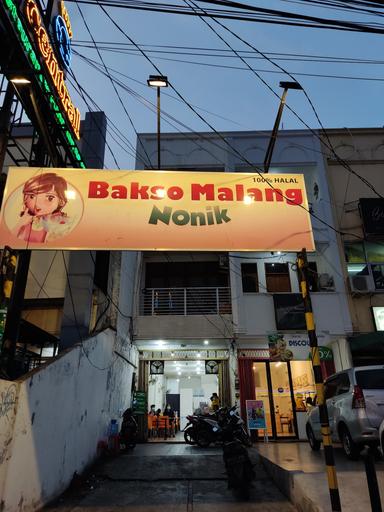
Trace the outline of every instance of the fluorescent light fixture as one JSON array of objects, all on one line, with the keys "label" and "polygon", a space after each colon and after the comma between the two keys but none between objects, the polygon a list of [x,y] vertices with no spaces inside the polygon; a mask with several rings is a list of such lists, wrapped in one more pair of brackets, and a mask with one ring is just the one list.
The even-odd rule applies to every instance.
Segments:
[{"label": "fluorescent light fixture", "polygon": [[167,76],[155,75],[150,75],[147,81],[148,86],[153,87],[167,87],[168,85],[168,80]]},{"label": "fluorescent light fixture", "polygon": [[157,343],[158,347],[159,345],[160,347],[165,345],[165,342],[162,340],[158,340]]},{"label": "fluorescent light fixture", "polygon": [[20,85],[26,84],[30,84],[31,82],[30,80],[25,77],[20,76],[16,76],[16,77],[10,79],[10,83],[11,82],[15,84],[22,84]]}]

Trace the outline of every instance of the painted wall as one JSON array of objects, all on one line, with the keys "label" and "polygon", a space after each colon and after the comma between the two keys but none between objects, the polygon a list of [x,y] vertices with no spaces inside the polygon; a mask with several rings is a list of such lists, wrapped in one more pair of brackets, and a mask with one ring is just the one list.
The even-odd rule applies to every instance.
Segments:
[{"label": "painted wall", "polygon": [[[106,440],[110,420],[121,416],[124,409],[130,406],[133,366],[117,355],[115,351],[136,365],[137,355],[135,349],[117,344],[115,332],[107,330],[65,352],[51,364],[42,367],[15,383],[0,381],[0,391],[2,402],[0,420],[0,455],[5,448],[5,469],[1,475],[2,512],[34,511],[63,492],[69,484],[75,472],[80,473],[96,458],[98,441]],[[3,404],[8,402],[3,397],[15,396],[14,392],[7,395],[7,388],[14,385],[18,391],[15,415],[11,406]]]},{"label": "painted wall", "polygon": [[167,388],[166,387],[166,379],[164,375],[157,375],[153,376],[150,376],[150,379],[148,387],[148,410],[151,405],[155,404],[155,410],[160,408],[163,412],[165,405],[165,396]]},{"label": "painted wall", "polygon": [[[369,129],[333,130],[329,132],[331,142],[339,156],[344,159],[353,170],[357,171],[360,176],[368,181],[378,193],[377,194],[360,180],[357,176],[352,174],[335,160],[334,156],[325,149],[327,156],[327,170],[333,204],[337,206],[336,213],[337,228],[347,234],[340,242],[340,253],[344,254],[343,241],[355,242],[359,240],[355,236],[364,237],[363,227],[358,205],[360,198],[377,198],[379,194],[383,195],[384,191],[382,170],[384,157],[384,147],[382,135],[382,128]],[[384,294],[372,290],[369,294],[348,294],[353,324],[353,332],[371,332],[375,330],[372,313],[370,306],[384,306]],[[343,265],[344,277],[349,291],[346,263],[343,256]]]}]

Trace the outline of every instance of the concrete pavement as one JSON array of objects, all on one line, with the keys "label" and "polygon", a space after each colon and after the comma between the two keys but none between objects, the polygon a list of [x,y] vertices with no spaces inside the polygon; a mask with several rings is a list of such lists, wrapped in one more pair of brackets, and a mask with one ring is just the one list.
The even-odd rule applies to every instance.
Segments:
[{"label": "concrete pavement", "polygon": [[[331,508],[327,481],[325,471],[324,455],[323,451],[313,452],[307,443],[298,442],[296,443],[258,443],[257,448],[265,468],[272,477],[284,494],[290,498],[292,502],[300,512],[330,512]],[[352,511],[358,512],[371,510],[367,483],[363,460],[351,461],[346,458],[341,448],[337,447],[334,450],[337,475],[342,508],[343,512]],[[382,503],[384,508],[384,461],[376,461],[376,468]]]},{"label": "concrete pavement", "polygon": [[257,476],[252,489],[250,502],[239,502],[228,489],[221,448],[202,449],[187,445],[166,443],[139,445],[131,452],[97,464],[86,481],[79,481],[77,486],[48,508],[49,512],[79,512],[91,509],[95,512],[111,512],[115,510],[131,512],[294,512],[294,508],[272,481],[263,468],[256,450],[250,450]]}]

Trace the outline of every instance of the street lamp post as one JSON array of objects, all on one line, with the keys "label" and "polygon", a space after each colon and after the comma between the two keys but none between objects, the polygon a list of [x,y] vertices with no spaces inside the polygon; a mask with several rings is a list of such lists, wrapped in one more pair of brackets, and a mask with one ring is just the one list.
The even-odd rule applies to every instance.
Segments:
[{"label": "street lamp post", "polygon": [[157,164],[158,169],[161,169],[160,146],[160,88],[168,86],[168,80],[166,76],[154,75],[150,75],[147,81],[149,87],[157,87],[157,154],[158,166]]},{"label": "street lamp post", "polygon": [[285,104],[287,93],[289,89],[302,90],[301,85],[297,82],[284,82],[284,81],[279,84],[284,90],[281,98],[279,107],[273,129],[271,135],[266,154],[264,161],[264,172],[268,174],[270,166],[273,152],[276,140],[282,114]]}]

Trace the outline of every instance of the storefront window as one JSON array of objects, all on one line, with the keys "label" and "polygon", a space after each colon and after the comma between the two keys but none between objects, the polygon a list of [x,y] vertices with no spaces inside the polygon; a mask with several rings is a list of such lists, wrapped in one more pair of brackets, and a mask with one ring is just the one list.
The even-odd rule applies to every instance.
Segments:
[{"label": "storefront window", "polygon": [[372,276],[374,284],[374,288],[377,290],[384,290],[384,245],[378,244],[371,242],[360,242],[362,243],[345,244],[345,252],[347,263],[348,274],[352,277],[360,275],[365,276]]},{"label": "storefront window", "polygon": [[363,243],[349,243],[345,245],[345,253],[346,261],[349,263],[363,263],[366,261]]},{"label": "storefront window", "polygon": [[[255,400],[262,400],[264,404],[265,417],[266,421],[267,431],[268,436],[272,436],[272,426],[270,409],[269,394],[267,375],[267,368],[265,362],[254,362],[253,365],[254,378],[255,390]],[[258,430],[258,436],[262,438],[264,434],[262,430]]]},{"label": "storefront window", "polygon": [[374,243],[365,242],[366,253],[367,257],[367,261],[373,263],[383,263],[384,261],[384,245],[382,245]]},{"label": "storefront window", "polygon": [[380,289],[380,290],[384,289],[384,265],[372,265],[372,273],[375,285],[375,289]]},{"label": "storefront window", "polygon": [[279,362],[270,362],[272,390],[275,411],[276,431],[277,437],[288,437],[295,436],[294,425],[293,406],[290,386],[289,381],[288,367],[287,363]]},{"label": "storefront window", "polygon": [[291,370],[293,390],[296,412],[306,411],[307,407],[306,402],[307,398],[314,399],[316,391],[313,374],[312,365],[310,361],[291,361]]}]

